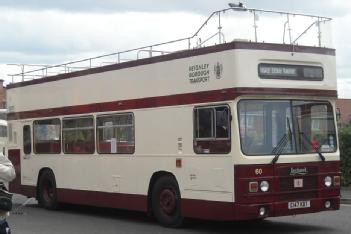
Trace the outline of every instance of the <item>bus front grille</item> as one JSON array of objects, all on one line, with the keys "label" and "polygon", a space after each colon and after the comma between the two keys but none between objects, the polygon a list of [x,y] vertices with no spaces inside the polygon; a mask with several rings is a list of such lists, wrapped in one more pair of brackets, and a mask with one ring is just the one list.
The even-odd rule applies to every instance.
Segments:
[{"label": "bus front grille", "polygon": [[[294,191],[298,191],[311,190],[318,189],[318,177],[316,176],[306,176],[301,178],[291,177],[286,177],[280,178],[279,185],[280,183],[280,190],[281,192]],[[299,180],[300,182],[300,186],[297,187],[296,184],[295,180]],[[301,183],[302,180],[302,185]]]}]

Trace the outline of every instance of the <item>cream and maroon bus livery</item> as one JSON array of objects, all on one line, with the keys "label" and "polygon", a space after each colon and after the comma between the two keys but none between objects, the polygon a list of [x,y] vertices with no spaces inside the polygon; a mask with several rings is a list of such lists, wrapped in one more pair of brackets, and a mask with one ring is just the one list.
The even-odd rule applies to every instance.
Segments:
[{"label": "cream and maroon bus livery", "polygon": [[[291,39],[289,43],[274,43],[260,42],[256,25],[254,40],[234,40],[227,43],[224,39],[223,27],[218,27],[219,32],[215,34],[216,44],[209,46],[199,42],[193,47],[192,37],[184,39],[189,47],[184,50],[162,52],[156,48],[164,44],[138,49],[138,60],[122,61],[122,53],[110,54],[118,57],[117,62],[96,67],[90,66],[93,60],[101,57],[20,73],[22,80],[8,85],[8,156],[16,166],[17,178],[10,185],[10,191],[37,198],[42,207],[53,209],[60,203],[79,204],[150,212],[162,225],[179,226],[184,217],[218,220],[242,220],[338,210],[340,201],[340,178],[339,155],[335,115],[335,101],[337,97],[335,57],[335,50],[323,46],[321,25],[328,22],[329,18],[306,16],[316,21],[306,30],[317,27],[316,37],[319,43],[315,46],[304,46]],[[223,13],[238,12],[253,14],[256,22],[258,15],[268,11],[244,8],[240,6],[216,12],[209,17],[223,17]],[[277,13],[285,16],[284,37],[291,31],[289,13]],[[75,69],[81,61],[90,63],[89,69]],[[44,76],[33,80],[27,77],[38,71]],[[60,74],[52,75],[48,70],[63,68]]]}]

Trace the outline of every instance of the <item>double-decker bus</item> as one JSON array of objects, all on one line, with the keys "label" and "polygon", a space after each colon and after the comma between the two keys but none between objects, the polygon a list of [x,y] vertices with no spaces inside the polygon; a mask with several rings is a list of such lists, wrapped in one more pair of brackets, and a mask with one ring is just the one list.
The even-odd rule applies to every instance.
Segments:
[{"label": "double-decker bus", "polygon": [[[213,13],[193,36],[169,42],[44,68],[13,75],[13,82],[7,86],[9,157],[16,166],[17,179],[10,184],[10,191],[37,198],[40,205],[49,209],[56,209],[60,203],[78,204],[149,212],[163,225],[175,227],[180,225],[184,217],[218,220],[244,220],[338,210],[340,201],[340,175],[338,142],[335,115],[335,101],[337,97],[335,51],[324,44],[325,33],[321,28],[331,20],[324,17],[268,11],[234,6]],[[276,43],[262,42],[259,23],[265,13],[283,17],[283,41]],[[246,18],[224,18],[231,14],[246,14],[254,17],[253,40],[226,35],[223,24],[227,21],[244,22]],[[200,41],[199,34],[214,20],[218,25],[216,34]],[[293,34],[292,21],[299,17],[313,21],[305,28],[296,30],[302,34]],[[299,40],[312,30],[315,45],[303,45]],[[93,66],[94,62],[113,57],[113,62]],[[186,49],[174,45],[175,51],[170,51],[171,45],[185,43]],[[134,53],[137,59],[130,61],[129,53]],[[279,30],[271,29],[269,36]]]}]

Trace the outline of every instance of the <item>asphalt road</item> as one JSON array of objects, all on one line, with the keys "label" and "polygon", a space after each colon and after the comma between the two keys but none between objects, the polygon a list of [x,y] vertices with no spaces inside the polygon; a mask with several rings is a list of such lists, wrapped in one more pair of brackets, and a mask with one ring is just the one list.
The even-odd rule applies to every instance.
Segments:
[{"label": "asphalt road", "polygon": [[[66,206],[58,211],[49,211],[38,207],[36,201],[32,200],[26,206],[15,209],[8,219],[13,234],[94,234],[141,233],[145,234],[150,233],[154,234],[161,233],[215,233],[219,234],[234,233],[238,234],[243,233],[309,233],[311,234],[316,233],[320,234],[327,233],[344,233],[351,234],[351,205],[343,205],[340,211],[332,212],[325,212],[314,214],[302,215],[291,217],[271,218],[261,222],[214,222],[195,220],[188,220],[184,228],[178,229],[170,229],[159,226],[156,222],[142,213],[116,210],[110,210],[78,206]],[[14,199],[14,206],[17,207],[27,199],[22,196],[16,195]]]}]

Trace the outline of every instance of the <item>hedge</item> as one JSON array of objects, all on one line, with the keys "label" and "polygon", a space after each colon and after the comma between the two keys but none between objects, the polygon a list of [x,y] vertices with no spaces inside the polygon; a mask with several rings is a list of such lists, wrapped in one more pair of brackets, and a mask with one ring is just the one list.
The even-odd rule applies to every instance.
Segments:
[{"label": "hedge", "polygon": [[351,126],[349,126],[349,127],[341,129],[340,128],[339,137],[339,142],[341,162],[342,182],[343,185],[346,186],[351,184]]}]

